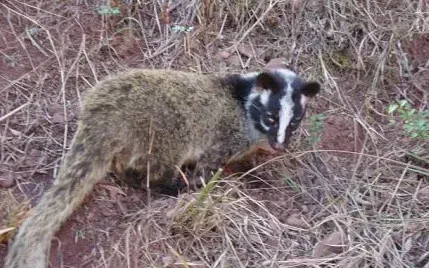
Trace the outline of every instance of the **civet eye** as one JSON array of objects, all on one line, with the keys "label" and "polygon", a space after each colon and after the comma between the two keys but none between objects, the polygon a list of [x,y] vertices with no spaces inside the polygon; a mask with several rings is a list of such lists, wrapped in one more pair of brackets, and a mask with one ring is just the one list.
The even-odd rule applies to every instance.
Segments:
[{"label": "civet eye", "polygon": [[271,124],[275,124],[276,122],[276,120],[272,117],[268,117],[268,122]]}]

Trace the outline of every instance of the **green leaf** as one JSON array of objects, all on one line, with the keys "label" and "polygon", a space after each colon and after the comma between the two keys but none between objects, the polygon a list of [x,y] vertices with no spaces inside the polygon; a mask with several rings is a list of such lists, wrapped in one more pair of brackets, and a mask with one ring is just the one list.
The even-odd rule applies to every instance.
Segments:
[{"label": "green leaf", "polygon": [[119,8],[117,7],[111,7],[107,5],[103,5],[96,8],[97,12],[99,15],[104,15],[108,16],[117,15],[121,14],[121,12]]},{"label": "green leaf", "polygon": [[288,176],[287,175],[284,179],[285,183],[295,191],[299,191],[299,188],[295,181],[290,177]]},{"label": "green leaf", "polygon": [[395,103],[390,105],[389,105],[388,109],[388,113],[391,114],[400,107],[399,106],[399,105]]},{"label": "green leaf", "polygon": [[189,32],[193,30],[194,28],[193,26],[189,26],[173,25],[175,26],[171,26],[173,27],[171,28],[173,32],[177,33],[178,32]]},{"label": "green leaf", "polygon": [[399,103],[400,106],[403,107],[408,104],[407,100],[400,100]]}]

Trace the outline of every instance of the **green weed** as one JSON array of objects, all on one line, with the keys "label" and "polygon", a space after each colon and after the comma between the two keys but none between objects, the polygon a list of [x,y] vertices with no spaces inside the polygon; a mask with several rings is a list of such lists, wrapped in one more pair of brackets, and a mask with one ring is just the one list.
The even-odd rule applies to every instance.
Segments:
[{"label": "green weed", "polygon": [[15,67],[19,65],[19,54],[15,53],[8,55],[3,53],[3,60],[7,65],[11,67]]},{"label": "green weed", "polygon": [[[395,102],[389,105],[388,109],[388,113],[393,116],[396,111],[399,116],[402,122],[403,128],[409,137],[416,139],[429,139],[429,111],[418,111],[409,104],[407,100],[403,100]],[[392,119],[391,122],[393,124],[397,123],[396,119]]]},{"label": "green weed", "polygon": [[98,6],[96,10],[99,15],[104,15],[109,16],[120,15],[121,13],[120,9],[117,7],[111,7],[107,5],[101,5],[103,6]]},{"label": "green weed", "polygon": [[192,26],[185,26],[179,25],[175,25],[171,27],[172,31],[176,33],[181,32],[190,32],[195,28]]},{"label": "green weed", "polygon": [[292,177],[288,176],[285,176],[283,179],[285,183],[286,184],[296,192],[300,192],[300,188],[298,184],[294,181]]},{"label": "green weed", "polygon": [[322,113],[319,114],[310,116],[309,137],[308,135],[307,139],[312,146],[313,146],[320,141],[322,132],[323,132],[323,128],[325,117],[326,116]]}]

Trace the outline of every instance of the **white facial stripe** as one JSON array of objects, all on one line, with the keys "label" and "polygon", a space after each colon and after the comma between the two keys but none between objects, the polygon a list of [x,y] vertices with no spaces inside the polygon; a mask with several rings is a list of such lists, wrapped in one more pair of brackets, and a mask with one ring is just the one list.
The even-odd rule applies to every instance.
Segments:
[{"label": "white facial stripe", "polygon": [[260,94],[260,100],[263,105],[263,106],[267,107],[268,103],[271,93],[271,92],[267,90],[263,90]]},{"label": "white facial stripe", "polygon": [[247,110],[249,110],[251,105],[252,105],[254,99],[258,97],[259,95],[260,94],[256,91],[252,91],[249,95],[245,104],[246,111]]},{"label": "white facial stripe", "polygon": [[293,113],[294,103],[292,99],[292,89],[289,83],[286,95],[281,98],[280,101],[279,125],[279,128],[277,134],[277,141],[279,144],[283,144],[285,140],[285,131],[287,127],[290,123],[293,117]]},{"label": "white facial stripe", "polygon": [[252,72],[248,73],[242,74],[240,76],[245,79],[252,79],[256,77],[259,73],[260,72]]},{"label": "white facial stripe", "polygon": [[276,72],[281,74],[286,81],[289,82],[293,81],[296,77],[297,75],[293,71],[286,69],[277,69]]},{"label": "white facial stripe", "polygon": [[301,105],[303,108],[307,106],[306,105],[308,101],[308,97],[307,97],[303,95],[301,95],[301,101],[300,99]]},{"label": "white facial stripe", "polygon": [[261,126],[266,130],[264,131],[268,131],[269,129],[269,127],[268,126],[264,124],[263,120],[261,118],[260,122]]}]

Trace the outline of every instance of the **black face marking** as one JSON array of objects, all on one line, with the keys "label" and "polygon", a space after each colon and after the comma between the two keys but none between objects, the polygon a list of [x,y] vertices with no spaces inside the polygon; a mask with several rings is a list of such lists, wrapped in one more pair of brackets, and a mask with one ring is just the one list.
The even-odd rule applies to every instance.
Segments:
[{"label": "black face marking", "polygon": [[287,85],[287,83],[284,78],[280,76],[277,74],[269,72],[262,72],[256,79],[256,85],[261,88],[270,90],[274,93],[282,92]]},{"label": "black face marking", "polygon": [[251,91],[251,90],[255,83],[255,78],[245,78],[240,75],[236,74],[232,75],[230,75],[225,78],[224,82],[232,88],[231,92],[234,98],[239,101],[244,106],[245,103],[247,98]]},{"label": "black face marking", "polygon": [[286,94],[282,91],[274,93],[272,93],[269,98],[266,107],[264,107],[264,112],[262,115],[262,121],[263,121],[265,125],[269,127],[269,133],[273,133],[273,134],[277,132],[279,125],[279,119],[280,121],[279,115],[281,107],[280,104],[280,99]]},{"label": "black face marking", "polygon": [[295,89],[292,95],[292,100],[294,104],[293,115],[293,119],[292,117],[291,123],[299,123],[304,115],[305,111],[305,106],[304,108],[301,102],[301,98],[302,98],[300,90],[296,89]]},{"label": "black face marking", "polygon": [[262,126],[261,122],[261,118],[265,111],[265,109],[263,105],[260,100],[260,98],[259,96],[252,100],[251,104],[249,108],[249,113],[254,123],[254,127],[259,131],[262,133],[266,133],[268,131]]},{"label": "black face marking", "polygon": [[263,120],[265,124],[270,128],[267,132],[267,134],[268,140],[270,144],[274,144],[276,142],[277,138],[277,134],[279,129],[280,119],[280,111],[281,107],[280,102],[281,98],[286,95],[285,94],[284,90],[281,90],[281,91],[271,94],[266,107],[265,108],[265,112],[263,115]]},{"label": "black face marking", "polygon": [[285,141],[288,141],[292,135],[295,130],[297,129],[300,124],[305,113],[305,108],[301,103],[301,94],[299,90],[295,90],[292,95],[292,100],[294,104],[293,111],[293,116],[287,128],[286,129],[286,136]]},{"label": "black face marking", "polygon": [[299,77],[295,77],[291,83],[291,87],[296,91],[297,89],[299,90],[305,86],[305,82]]}]

